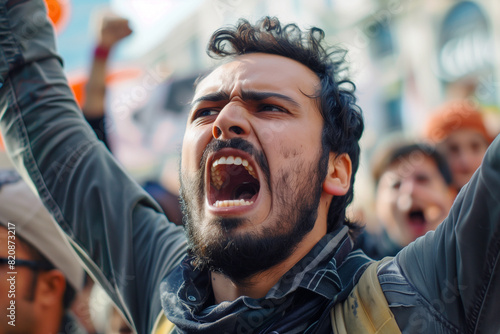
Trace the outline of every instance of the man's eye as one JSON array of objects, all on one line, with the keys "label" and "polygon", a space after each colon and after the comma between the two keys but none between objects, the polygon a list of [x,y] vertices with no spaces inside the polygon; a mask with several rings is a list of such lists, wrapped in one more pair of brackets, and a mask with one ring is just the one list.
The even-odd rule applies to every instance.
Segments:
[{"label": "man's eye", "polygon": [[196,119],[201,117],[205,117],[217,115],[219,112],[219,110],[208,108],[206,109],[202,109],[195,112],[193,119]]},{"label": "man's eye", "polygon": [[259,109],[259,111],[272,112],[282,112],[286,113],[288,111],[283,108],[279,107],[275,105],[262,105]]}]

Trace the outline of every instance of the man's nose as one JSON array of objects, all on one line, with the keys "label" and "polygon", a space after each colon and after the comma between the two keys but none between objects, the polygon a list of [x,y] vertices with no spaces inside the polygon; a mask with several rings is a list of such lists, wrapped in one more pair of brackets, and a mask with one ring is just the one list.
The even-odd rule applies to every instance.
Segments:
[{"label": "man's nose", "polygon": [[237,137],[246,137],[250,132],[251,127],[248,118],[248,111],[243,106],[236,104],[232,104],[230,103],[223,108],[219,113],[213,125],[212,133],[214,138],[225,140]]}]

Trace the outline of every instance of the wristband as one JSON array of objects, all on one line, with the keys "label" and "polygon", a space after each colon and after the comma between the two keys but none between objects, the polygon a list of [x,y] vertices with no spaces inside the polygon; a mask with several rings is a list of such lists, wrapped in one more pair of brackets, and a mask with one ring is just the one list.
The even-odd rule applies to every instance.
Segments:
[{"label": "wristband", "polygon": [[97,46],[94,51],[94,58],[99,59],[103,59],[103,60],[107,59],[110,51],[110,50],[111,49],[100,46]]}]

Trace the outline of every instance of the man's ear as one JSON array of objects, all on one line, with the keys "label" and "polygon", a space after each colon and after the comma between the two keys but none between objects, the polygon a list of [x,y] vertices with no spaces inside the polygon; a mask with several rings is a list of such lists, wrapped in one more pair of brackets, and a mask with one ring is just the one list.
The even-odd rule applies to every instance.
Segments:
[{"label": "man's ear", "polygon": [[345,153],[337,155],[336,153],[330,152],[328,166],[328,171],[325,179],[323,183],[323,191],[331,195],[338,196],[342,196],[346,194],[351,186],[350,182],[352,173],[352,163],[349,155]]},{"label": "man's ear", "polygon": [[66,279],[63,273],[60,270],[54,269],[39,274],[37,288],[37,294],[36,298],[40,298],[39,301],[44,305],[54,307],[51,305],[62,305],[62,302],[66,287]]}]

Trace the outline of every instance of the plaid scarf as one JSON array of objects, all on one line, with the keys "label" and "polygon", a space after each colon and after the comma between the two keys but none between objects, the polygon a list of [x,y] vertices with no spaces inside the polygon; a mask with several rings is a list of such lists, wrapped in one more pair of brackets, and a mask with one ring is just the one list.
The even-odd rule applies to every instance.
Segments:
[{"label": "plaid scarf", "polygon": [[352,251],[352,243],[347,233],[349,228],[344,227],[323,237],[307,255],[285,274],[264,298],[254,299],[244,295],[231,302],[224,302],[214,305],[209,272],[196,270],[191,264],[191,258],[187,257],[182,264],[165,278],[161,285],[161,298],[164,311],[168,319],[176,325],[175,333],[292,333],[332,332],[329,322],[329,310],[335,303],[345,299],[356,281],[355,277],[359,277],[370,260],[360,251]]}]

